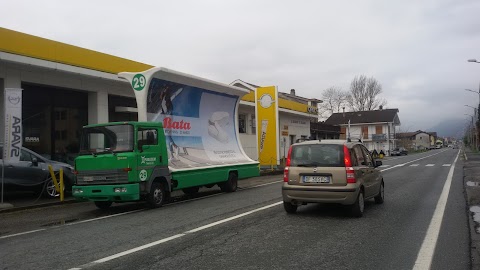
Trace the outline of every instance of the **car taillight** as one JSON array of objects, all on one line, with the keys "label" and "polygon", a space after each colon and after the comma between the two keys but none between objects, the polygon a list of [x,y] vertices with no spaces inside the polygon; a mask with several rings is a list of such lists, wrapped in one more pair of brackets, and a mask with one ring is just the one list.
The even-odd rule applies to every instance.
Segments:
[{"label": "car taillight", "polygon": [[288,175],[289,171],[289,167],[291,163],[291,158],[292,146],[290,146],[288,153],[287,159],[286,161],[286,165],[284,171],[284,182],[288,182],[289,180]]},{"label": "car taillight", "polygon": [[284,172],[284,182],[288,182],[289,180],[288,175],[289,171],[289,167],[285,167]]},{"label": "car taillight", "polygon": [[346,173],[347,183],[356,183],[355,173],[353,168],[352,165],[350,153],[348,148],[344,144],[344,158]]}]

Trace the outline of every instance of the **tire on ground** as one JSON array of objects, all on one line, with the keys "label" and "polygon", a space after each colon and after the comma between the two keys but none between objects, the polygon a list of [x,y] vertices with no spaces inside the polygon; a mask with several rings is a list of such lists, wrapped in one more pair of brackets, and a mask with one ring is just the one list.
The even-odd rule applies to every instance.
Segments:
[{"label": "tire on ground", "polygon": [[147,201],[148,205],[152,208],[157,208],[162,206],[166,200],[167,197],[164,185],[162,183],[158,182],[153,182],[151,187],[150,192],[147,196]]},{"label": "tire on ground", "polygon": [[235,192],[238,186],[238,178],[236,174],[237,173],[230,172],[228,178],[228,180],[220,185],[221,190],[224,192]]}]

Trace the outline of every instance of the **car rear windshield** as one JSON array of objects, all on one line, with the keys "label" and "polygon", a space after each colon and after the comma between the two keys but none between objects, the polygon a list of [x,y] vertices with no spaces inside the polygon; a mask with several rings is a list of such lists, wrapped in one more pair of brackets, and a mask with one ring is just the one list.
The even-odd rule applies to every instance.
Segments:
[{"label": "car rear windshield", "polygon": [[292,147],[291,160],[291,166],[306,167],[340,167],[344,166],[344,160],[343,145],[330,144],[314,144],[308,145],[297,145]]}]

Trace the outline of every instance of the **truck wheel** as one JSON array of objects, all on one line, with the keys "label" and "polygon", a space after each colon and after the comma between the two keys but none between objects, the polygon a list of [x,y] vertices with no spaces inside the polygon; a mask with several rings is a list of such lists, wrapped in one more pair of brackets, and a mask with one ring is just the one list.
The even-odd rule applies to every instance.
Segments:
[{"label": "truck wheel", "polygon": [[97,208],[104,210],[109,208],[112,204],[112,202],[110,201],[96,201],[94,202]]},{"label": "truck wheel", "polygon": [[221,184],[220,187],[223,192],[235,192],[237,188],[238,184],[238,178],[236,174],[232,173],[230,173],[227,181]]},{"label": "truck wheel", "polygon": [[199,189],[199,187],[188,187],[190,188],[186,188],[182,189],[183,193],[187,195],[196,195],[194,194],[198,193]]},{"label": "truck wheel", "polygon": [[151,208],[157,208],[162,206],[165,201],[166,197],[165,190],[164,186],[160,183],[155,181],[152,185],[150,192],[148,195],[147,200],[148,203]]}]

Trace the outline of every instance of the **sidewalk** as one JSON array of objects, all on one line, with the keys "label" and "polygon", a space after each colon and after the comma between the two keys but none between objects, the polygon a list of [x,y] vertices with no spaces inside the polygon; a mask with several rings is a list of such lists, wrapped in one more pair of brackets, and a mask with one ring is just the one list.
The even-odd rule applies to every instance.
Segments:
[{"label": "sidewalk", "polygon": [[[46,207],[55,205],[75,203],[81,202],[83,201],[76,201],[74,197],[70,195],[65,196],[64,202],[60,202],[60,197],[54,199],[46,198],[27,192],[10,192],[5,194],[4,195],[4,203],[12,204],[13,208],[0,209],[0,213],[12,212],[17,211],[36,208]],[[269,170],[261,171],[260,176],[241,180],[238,181],[238,188],[243,189],[271,182],[277,180],[283,179],[283,168],[278,169],[273,171]],[[184,195],[182,191],[174,191],[172,194],[173,197],[183,196]],[[201,188],[199,192],[206,191],[211,191],[216,188]]]},{"label": "sidewalk", "polygon": [[469,219],[471,246],[471,259],[472,269],[476,269],[480,270],[480,152],[473,152],[471,149],[465,148],[462,158],[465,159],[463,168],[465,193]]}]

